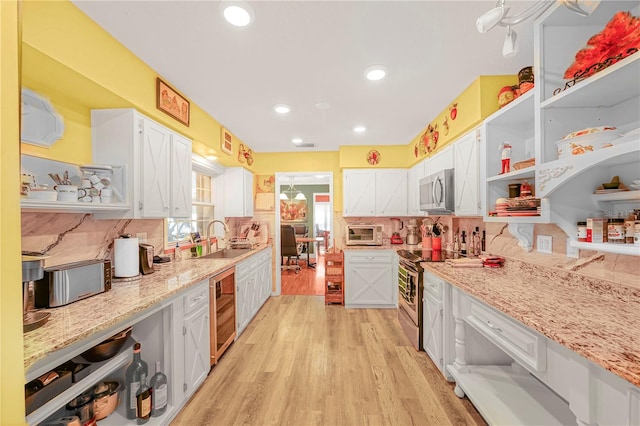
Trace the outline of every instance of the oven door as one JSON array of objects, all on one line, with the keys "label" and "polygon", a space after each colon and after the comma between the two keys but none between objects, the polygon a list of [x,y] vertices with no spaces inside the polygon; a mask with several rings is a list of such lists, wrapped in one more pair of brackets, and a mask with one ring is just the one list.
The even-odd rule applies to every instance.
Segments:
[{"label": "oven door", "polygon": [[401,258],[398,269],[398,288],[399,292],[398,305],[398,319],[402,329],[408,337],[414,347],[418,350],[422,349],[422,338],[421,334],[422,322],[421,314],[422,308],[422,304],[419,298],[422,290],[422,286],[420,280],[421,274],[415,266]]}]

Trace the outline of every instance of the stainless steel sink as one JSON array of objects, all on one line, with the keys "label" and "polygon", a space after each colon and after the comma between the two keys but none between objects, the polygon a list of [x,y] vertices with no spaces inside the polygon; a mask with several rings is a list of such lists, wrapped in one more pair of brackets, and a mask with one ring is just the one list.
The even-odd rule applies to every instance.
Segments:
[{"label": "stainless steel sink", "polygon": [[237,249],[227,248],[196,258],[197,259],[209,259],[213,258],[226,259],[234,258],[242,255],[251,251],[253,249]]}]

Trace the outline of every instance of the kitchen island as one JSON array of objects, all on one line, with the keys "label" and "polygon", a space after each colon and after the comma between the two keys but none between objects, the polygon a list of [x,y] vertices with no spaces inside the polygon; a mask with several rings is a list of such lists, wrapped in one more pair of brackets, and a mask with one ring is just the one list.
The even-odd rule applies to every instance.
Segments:
[{"label": "kitchen island", "polygon": [[[491,384],[480,376],[495,374],[502,386],[510,380],[499,371],[512,373],[508,366],[497,366],[493,369],[468,364],[466,359],[474,357],[474,351],[483,350],[475,341],[468,339],[468,334],[477,331],[503,350],[530,373],[543,383],[566,401],[565,406],[572,411],[579,423],[602,424],[636,424],[640,419],[640,289],[612,282],[590,278],[571,272],[541,267],[508,258],[503,268],[456,268],[444,263],[423,263],[425,270],[442,278],[452,286],[453,322],[455,330],[455,360],[451,360],[448,369],[454,376],[460,388],[455,391],[460,395],[466,393],[486,419],[493,407],[483,407],[483,395]],[[518,391],[517,379],[510,383],[508,391],[513,394]],[[527,410],[522,407],[510,407],[514,412]],[[527,377],[521,372],[513,373],[514,377]],[[473,387],[483,385],[482,393]]]},{"label": "kitchen island", "polygon": [[[114,283],[111,290],[66,306],[47,310],[52,313],[49,321],[42,327],[24,335],[24,363],[27,382],[55,368],[124,329],[133,325],[132,340],[142,341],[142,356],[151,366],[156,361],[162,361],[167,376],[173,380],[173,416],[177,413],[187,397],[195,390],[184,369],[185,359],[194,355],[186,350],[189,342],[182,342],[191,325],[205,327],[208,340],[208,295],[209,279],[221,272],[233,267],[266,250],[270,258],[271,245],[263,245],[232,259],[192,259],[155,265],[156,272],[134,281]],[[108,377],[122,380],[123,367],[130,359],[131,346],[129,342],[113,359],[92,365],[94,373],[64,393],[75,392],[79,394],[99,380]],[[198,323],[189,324],[196,310],[188,311],[191,298],[206,306]],[[27,423],[40,423],[53,408],[44,408],[27,417]],[[207,340],[203,369],[209,370],[209,349]],[[55,400],[51,406],[63,405],[67,402]],[[122,417],[116,417],[111,421],[120,422],[127,421]]]}]

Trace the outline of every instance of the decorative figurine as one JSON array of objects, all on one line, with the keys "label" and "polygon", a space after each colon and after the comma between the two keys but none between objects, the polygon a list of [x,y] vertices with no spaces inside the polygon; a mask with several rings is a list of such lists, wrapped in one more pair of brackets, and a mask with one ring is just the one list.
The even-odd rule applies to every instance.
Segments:
[{"label": "decorative figurine", "polygon": [[500,174],[509,173],[510,169],[511,148],[510,142],[505,141],[500,145],[499,150],[501,150],[501,170]]}]

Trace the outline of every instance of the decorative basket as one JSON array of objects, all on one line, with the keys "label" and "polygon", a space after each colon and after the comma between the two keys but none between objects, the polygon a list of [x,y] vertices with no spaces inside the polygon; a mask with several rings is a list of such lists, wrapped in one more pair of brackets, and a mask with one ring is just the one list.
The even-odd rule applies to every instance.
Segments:
[{"label": "decorative basket", "polygon": [[516,170],[524,169],[535,165],[535,158],[531,158],[531,159],[526,160],[515,163],[512,166],[513,169]]}]

